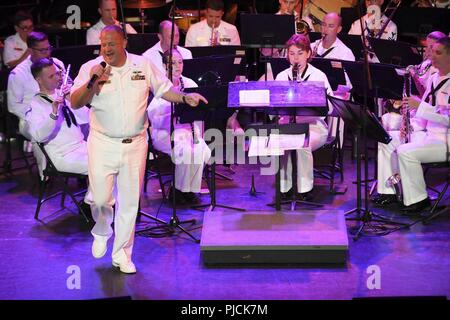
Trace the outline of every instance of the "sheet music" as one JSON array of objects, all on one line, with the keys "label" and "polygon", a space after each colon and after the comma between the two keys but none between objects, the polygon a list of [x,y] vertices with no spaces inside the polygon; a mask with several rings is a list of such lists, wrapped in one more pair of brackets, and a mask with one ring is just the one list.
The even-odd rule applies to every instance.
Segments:
[{"label": "sheet music", "polygon": [[268,90],[241,90],[239,93],[239,102],[240,106],[269,106],[270,104],[270,91]]},{"label": "sheet music", "polygon": [[253,136],[251,137],[249,150],[248,157],[261,156],[279,156],[283,155],[285,151],[292,150],[302,149],[304,145],[305,137],[304,133],[300,135],[296,134],[292,135],[282,134],[283,135],[275,134],[271,134],[270,138],[266,136]]}]

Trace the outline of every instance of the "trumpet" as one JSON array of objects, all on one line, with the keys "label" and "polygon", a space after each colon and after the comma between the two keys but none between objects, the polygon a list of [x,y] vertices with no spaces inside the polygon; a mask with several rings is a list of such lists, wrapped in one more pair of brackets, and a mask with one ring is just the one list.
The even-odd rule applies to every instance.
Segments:
[{"label": "trumpet", "polygon": [[298,19],[300,20],[296,21],[296,33],[299,34],[305,34],[305,35],[309,34],[310,31],[311,33],[311,28],[310,28],[308,23],[304,20],[302,19]]},{"label": "trumpet", "polygon": [[216,46],[218,41],[218,32],[217,27],[216,29],[214,24],[212,27],[210,42],[211,47],[212,46]]}]

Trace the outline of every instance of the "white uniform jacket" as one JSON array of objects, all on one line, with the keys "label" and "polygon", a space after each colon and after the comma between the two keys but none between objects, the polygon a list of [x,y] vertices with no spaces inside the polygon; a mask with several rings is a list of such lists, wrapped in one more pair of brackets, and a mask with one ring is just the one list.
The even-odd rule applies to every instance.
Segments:
[{"label": "white uniform jacket", "polygon": [[[164,53],[161,47],[161,42],[157,42],[154,46],[147,50],[142,54],[145,57],[150,61],[163,73],[167,72],[166,71],[163,64],[162,59],[162,54]],[[192,59],[192,55],[191,51],[187,49],[177,45],[177,49],[180,53],[183,59],[184,60],[188,59]]]},{"label": "white uniform jacket", "polygon": [[[185,47],[207,46],[211,45],[212,28],[209,27],[206,20],[204,20],[190,26],[186,36]],[[233,25],[221,20],[218,28],[215,28],[215,32],[217,32],[216,37],[218,36],[219,41],[220,45],[241,45],[239,34],[237,28]]]},{"label": "white uniform jacket", "polygon": [[[100,18],[99,21],[94,25],[87,30],[86,37],[86,44],[89,45],[99,45],[100,43],[100,36],[102,29],[106,26]],[[126,30],[127,34],[135,34],[137,33],[135,29],[130,25],[126,23]],[[121,26],[119,22],[117,20],[116,25]]]},{"label": "white uniform jacket", "polygon": [[[157,68],[144,57],[128,53],[125,65],[119,68],[113,67],[108,80],[103,86],[99,94],[94,96],[91,102],[90,119],[90,129],[111,138],[130,138],[138,135],[144,132],[148,126],[148,118],[146,113],[149,90],[153,91],[155,98],[159,98],[171,88],[172,84]],[[103,61],[102,56],[83,64],[76,79],[72,88],[72,92],[76,90],[89,81],[91,68]]]},{"label": "white uniform jacket", "polygon": [[26,42],[22,40],[18,33],[15,34],[5,39],[4,43],[3,56],[3,62],[6,66],[9,62],[19,59],[24,53],[27,49],[28,48]]}]

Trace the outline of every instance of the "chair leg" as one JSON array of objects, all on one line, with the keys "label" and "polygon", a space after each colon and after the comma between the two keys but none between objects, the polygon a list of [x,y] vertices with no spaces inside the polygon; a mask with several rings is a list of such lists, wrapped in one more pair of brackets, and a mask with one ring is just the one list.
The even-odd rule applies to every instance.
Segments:
[{"label": "chair leg", "polygon": [[67,176],[64,180],[64,184],[62,193],[61,198],[61,202],[60,204],[61,208],[64,208],[65,204],[65,199],[66,195],[68,192],[68,183],[69,179]]},{"label": "chair leg", "polygon": [[155,169],[158,179],[162,194],[163,199],[167,199],[163,181],[162,182],[162,177],[160,168],[159,163],[159,157],[155,152],[154,154],[153,152]]},{"label": "chair leg", "polygon": [[72,193],[73,192],[67,191],[67,194],[71,199],[77,207],[78,210],[82,215],[87,223],[89,223],[89,220],[86,215],[84,211],[81,207],[79,203],[75,197]]},{"label": "chair leg", "polygon": [[431,210],[430,213],[433,214],[437,208],[439,204],[446,192],[449,186],[450,182],[448,180],[443,190],[440,192],[439,197],[438,197],[433,205]]},{"label": "chair leg", "polygon": [[42,205],[42,200],[44,196],[46,185],[46,177],[44,176],[42,180],[38,172],[39,181],[40,179],[38,194],[38,198],[37,205],[34,217],[35,220],[38,220],[38,216]]}]

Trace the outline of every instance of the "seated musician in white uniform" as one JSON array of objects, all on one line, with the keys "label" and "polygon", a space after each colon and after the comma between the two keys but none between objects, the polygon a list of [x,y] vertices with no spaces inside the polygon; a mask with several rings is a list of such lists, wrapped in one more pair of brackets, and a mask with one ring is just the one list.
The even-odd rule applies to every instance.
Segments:
[{"label": "seated musician in white uniform", "polygon": [[[432,48],[431,60],[433,65],[438,71],[429,78],[425,92],[421,99],[415,96],[404,98],[403,103],[411,108],[415,114],[414,118],[419,119],[424,122],[426,131],[414,131],[414,125],[410,143],[401,144],[404,142],[391,132],[393,140],[389,145],[379,146],[379,153],[385,154],[378,161],[378,188],[379,196],[373,200],[380,205],[388,205],[397,201],[395,186],[386,186],[386,180],[395,174],[399,174],[403,193],[403,210],[408,213],[416,213],[430,206],[430,202],[427,192],[421,164],[424,163],[445,161],[450,147],[450,127],[449,106],[450,84],[450,38],[446,37],[436,41]],[[398,135],[404,135],[404,129]]]},{"label": "seated musician in white uniform", "polygon": [[[108,25],[116,25],[122,27],[120,23],[117,19],[117,5],[116,0],[98,0],[98,11],[101,16],[98,22],[88,29],[86,33],[86,45],[100,45],[100,35],[103,28]],[[126,32],[128,34],[137,34],[136,30],[129,24],[125,24]]]},{"label": "seated musician in white uniform", "polygon": [[[422,63],[416,66],[408,67],[409,71],[420,96],[424,94],[428,80],[433,74],[437,72],[436,68],[432,66],[431,57],[433,44],[440,39],[446,37],[446,35],[439,31],[429,33],[426,39],[426,45],[424,55],[424,59]],[[399,131],[401,120],[400,109],[402,102],[401,100],[393,100],[389,99],[384,101],[383,106],[386,112],[382,117],[382,122],[385,129],[389,131]],[[417,121],[417,119],[413,119],[412,124],[415,132],[424,130],[424,125],[422,121]]]},{"label": "seated musician in white uniform", "polygon": [[[391,19],[388,23],[388,18],[381,11],[381,7],[385,0],[365,0],[366,6],[368,9],[366,14],[362,18],[362,23],[364,31],[366,36],[372,37],[376,37],[379,33],[382,27],[387,23],[387,24],[383,32],[379,37],[380,39],[393,40],[397,40],[397,26]],[[353,35],[361,35],[361,25],[359,19],[352,23],[351,27],[348,34]],[[369,10],[373,8],[376,10]]]},{"label": "seated musician in white uniform", "polygon": [[[31,64],[31,73],[39,85],[39,92],[33,97],[29,103],[25,118],[27,122],[32,141],[44,143],[47,153],[55,166],[59,171],[83,174],[87,175],[88,171],[87,164],[87,153],[86,142],[74,115],[70,108],[70,102],[63,97],[70,92],[70,85],[64,85],[59,90],[62,80],[61,72],[56,67],[51,59],[47,58],[43,58]],[[39,167],[41,173],[44,167]]]},{"label": "seated musician in white uniform", "polygon": [[[171,188],[169,194],[169,199],[172,200],[174,191],[177,204],[184,204],[188,203],[193,204],[199,203],[196,193],[200,193],[204,165],[210,158],[211,152],[202,137],[201,132],[201,123],[195,122],[192,124],[184,124],[179,123],[174,118],[174,144],[173,161],[175,165],[175,190]],[[148,109],[148,114],[151,124],[153,146],[157,149],[171,156],[171,134],[170,130],[171,112],[171,103],[161,98],[155,98],[150,103]],[[192,79],[182,76],[183,68],[183,58],[178,50],[174,49],[172,61],[173,85],[181,91],[185,88],[197,87],[197,85]],[[168,73],[168,67],[169,53],[167,50],[163,57],[164,65]]]},{"label": "seated musician in white uniform", "polygon": [[185,43],[186,47],[206,46],[229,45],[240,45],[240,37],[237,28],[233,25],[222,20],[224,13],[224,5],[222,0],[208,0],[206,3],[206,14],[205,12],[206,19],[203,20],[190,26],[187,33]]},{"label": "seated musician in white uniform", "polygon": [[[302,34],[298,34],[292,36],[287,43],[288,60],[291,65],[291,67],[281,72],[277,75],[275,80],[280,81],[296,80],[299,81],[318,81],[323,82],[328,95],[332,95],[332,91],[326,75],[321,71],[307,62],[311,56],[311,49],[308,37]],[[296,116],[296,123],[309,123],[309,147],[297,150],[297,180],[298,192],[307,197],[307,193],[313,189],[313,159],[312,152],[324,145],[327,139],[328,129],[323,117],[305,116]],[[292,191],[292,163],[290,155],[285,155],[281,160],[280,166],[281,182],[280,190],[281,190],[283,197],[289,197]],[[279,123],[289,123],[289,116],[284,116],[279,118]]]},{"label": "seated musician in white uniform", "polygon": [[15,14],[14,19],[14,28],[16,32],[15,34],[8,37],[5,40],[3,51],[3,63],[9,68],[13,68],[20,63],[26,59],[30,54],[30,50],[28,50],[27,42],[28,34],[33,31],[34,26],[32,16],[26,12],[20,11]]},{"label": "seated musician in white uniform", "polygon": [[[322,37],[311,44],[312,52],[312,56],[327,59],[335,59],[351,61],[355,61],[355,57],[352,51],[338,38],[338,34],[342,29],[341,22],[342,24],[342,19],[339,14],[332,12],[325,15],[321,24],[321,33]],[[337,91],[334,95],[347,100],[350,98],[350,91],[352,87],[349,77],[344,71],[346,82],[345,87],[339,87]]]},{"label": "seated musician in white uniform", "polygon": [[430,76],[434,74],[437,70],[432,65],[431,58],[432,48],[435,42],[440,39],[446,37],[445,33],[438,31],[433,31],[427,35],[425,44],[424,57],[423,62],[416,67],[418,68],[411,68],[410,71],[416,86],[419,92],[420,96],[422,96],[425,90],[426,85]]},{"label": "seated musician in white uniform", "polygon": [[[158,37],[160,41],[152,47],[145,51],[142,55],[152,62],[162,73],[166,72],[165,67],[162,62],[162,55],[170,49],[171,38],[172,28],[172,22],[168,20],[163,20],[159,26]],[[183,47],[179,46],[179,28],[175,23],[174,28],[173,48],[178,50],[182,56],[184,60],[188,59],[192,59],[192,55],[191,51]]]},{"label": "seated musician in white uniform", "polygon": [[[297,25],[298,22],[302,22],[302,27],[305,29],[304,32],[314,31],[313,23],[310,17],[308,16],[309,12],[309,4],[304,4],[302,17],[300,19],[299,12],[300,0],[279,0],[279,11],[275,14],[280,15],[294,15],[295,21]],[[302,31],[301,29],[296,31]]]}]

